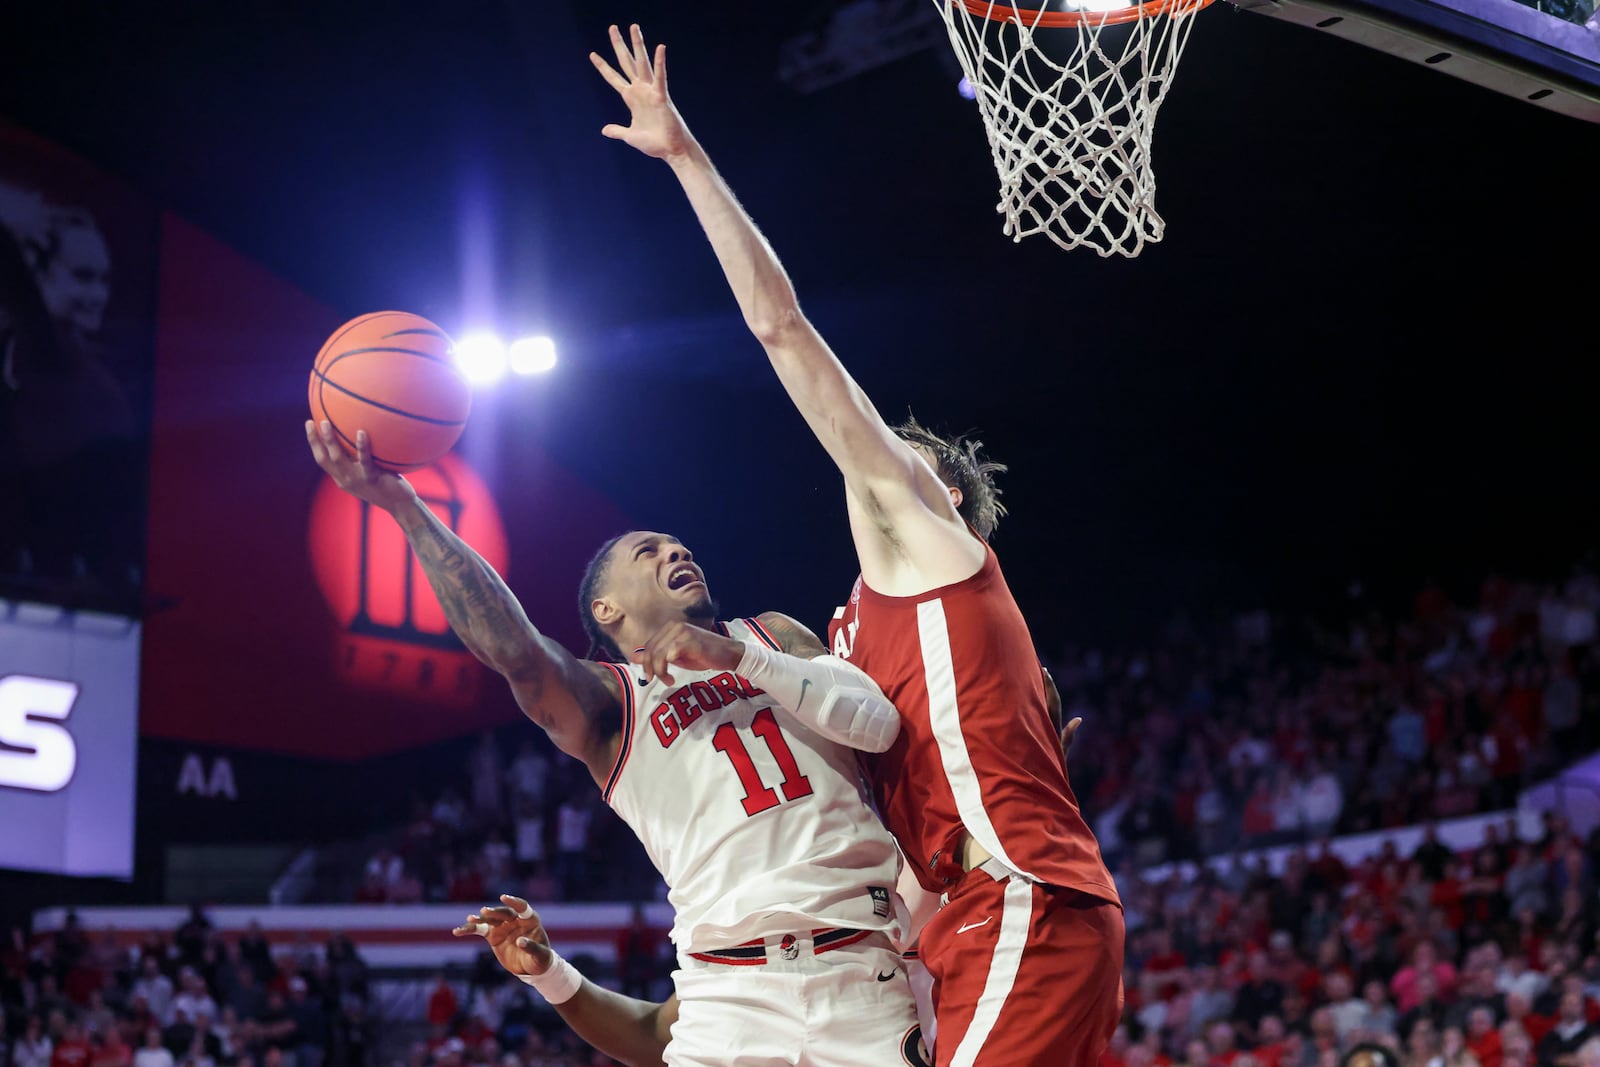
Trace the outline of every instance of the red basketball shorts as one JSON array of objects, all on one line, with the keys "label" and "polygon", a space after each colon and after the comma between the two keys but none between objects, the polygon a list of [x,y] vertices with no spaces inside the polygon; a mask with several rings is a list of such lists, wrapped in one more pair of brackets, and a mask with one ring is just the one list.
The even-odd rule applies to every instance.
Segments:
[{"label": "red basketball shorts", "polygon": [[1116,904],[1073,890],[1036,884],[1013,874],[999,880],[979,869],[967,873],[955,886],[946,905],[929,921],[920,938],[921,954],[934,980],[933,999],[936,1018],[935,1053],[937,1067],[1095,1067],[1119,1022],[1123,1002],[1122,975],[1125,930],[1122,911]]}]

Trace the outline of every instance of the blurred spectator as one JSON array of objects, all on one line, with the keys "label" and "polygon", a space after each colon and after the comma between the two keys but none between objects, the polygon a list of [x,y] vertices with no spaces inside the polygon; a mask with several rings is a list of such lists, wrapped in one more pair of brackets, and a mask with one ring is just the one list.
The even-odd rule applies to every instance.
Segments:
[{"label": "blurred spectator", "polygon": [[264,984],[275,971],[271,948],[258,921],[251,920],[244,935],[240,939],[237,946],[241,962],[253,972],[255,981],[259,984]]},{"label": "blurred spectator", "polygon": [[546,857],[545,824],[541,806],[530,798],[520,796],[513,799],[515,858],[518,864],[525,869],[530,865],[542,863]]},{"label": "blurred spectator", "polygon": [[1583,994],[1575,991],[1563,994],[1560,999],[1559,1014],[1555,1024],[1537,1045],[1537,1061],[1541,1067],[1576,1067],[1576,1054],[1579,1048],[1595,1036],[1595,1029],[1586,1016]]},{"label": "blurred spectator", "polygon": [[196,903],[191,905],[189,915],[174,935],[174,944],[181,962],[192,967],[198,967],[201,963],[203,952],[213,927],[200,905]]},{"label": "blurred spectator", "polygon": [[229,997],[229,1006],[236,1012],[238,1019],[254,1021],[260,1018],[266,1006],[266,992],[257,980],[254,967],[244,966],[239,969],[234,986]]},{"label": "blurred spectator", "polygon": [[50,1060],[51,1067],[87,1067],[91,1054],[90,1046],[82,1027],[76,1023],[68,1023],[55,1043]]},{"label": "blurred spectator", "polygon": [[1500,1031],[1495,1024],[1495,1014],[1489,1007],[1479,1006],[1472,1009],[1468,1016],[1465,1038],[1468,1047],[1482,1067],[1501,1067],[1503,1047]]},{"label": "blurred spectator", "polygon": [[308,983],[304,977],[297,975],[289,981],[289,997],[285,1010],[294,1025],[293,1037],[296,1067],[321,1067],[330,1035],[323,1006],[310,998]]},{"label": "blurred spectator", "polygon": [[542,903],[560,900],[561,888],[546,863],[533,864],[529,875],[523,884],[522,898],[532,903]]},{"label": "blurred spectator", "polygon": [[191,967],[184,967],[180,972],[180,983],[183,989],[173,999],[173,1011],[175,1015],[181,1014],[186,1020],[197,1021],[203,1016],[209,1020],[217,1016],[217,1007],[199,973]]},{"label": "blurred spectator", "polygon": [[133,1051],[123,1038],[120,1028],[114,1025],[94,1034],[91,1041],[92,1049],[90,1059],[90,1067],[131,1067],[133,1060]]},{"label": "blurred spectator", "polygon": [[367,883],[381,888],[385,896],[399,884],[404,876],[404,866],[402,858],[389,848],[385,847],[379,849],[368,862],[366,869]]},{"label": "blurred spectator", "polygon": [[513,853],[511,847],[505,840],[502,834],[497,829],[491,831],[481,850],[480,861],[486,885],[497,894],[510,885]]},{"label": "blurred spectator", "polygon": [[589,895],[588,856],[593,815],[592,793],[583,793],[569,797],[560,804],[557,815],[556,866],[555,875],[564,899],[581,899]]},{"label": "blurred spectator", "polygon": [[133,1055],[133,1067],[175,1067],[175,1058],[162,1042],[162,1031],[152,1026],[146,1033],[144,1043]]},{"label": "blurred spectator", "polygon": [[1323,837],[1332,832],[1342,814],[1344,801],[1342,788],[1334,774],[1314,763],[1299,795],[1300,819],[1307,831],[1314,836]]},{"label": "blurred spectator", "polygon": [[657,977],[658,963],[662,942],[660,933],[648,925],[642,904],[634,903],[629,924],[618,936],[617,949],[617,965],[621,993],[643,999],[653,999],[652,988]]},{"label": "blurred spectator", "polygon": [[157,1022],[163,1027],[171,1021],[174,992],[172,981],[162,973],[157,958],[148,955],[143,958],[140,978],[132,986],[132,996],[142,999]]},{"label": "blurred spectator", "polygon": [[443,971],[435,974],[434,984],[429,994],[427,1004],[427,1022],[434,1027],[448,1026],[455,1018],[458,1010],[458,999],[453,989],[447,981]]},{"label": "blurred spectator", "polygon": [[1450,1026],[1445,1028],[1442,1033],[1440,1054],[1429,1062],[1429,1067],[1482,1067],[1474,1053],[1467,1047],[1464,1034],[1459,1027]]},{"label": "blurred spectator", "polygon": [[542,810],[546,800],[546,791],[549,774],[549,760],[540,753],[531,740],[524,740],[519,748],[517,756],[509,768],[509,780],[513,801],[526,801],[532,810]]},{"label": "blurred spectator", "polygon": [[466,823],[467,807],[455,789],[447,787],[433,807],[432,814],[433,821],[450,841],[459,835]]},{"label": "blurred spectator", "polygon": [[458,903],[479,904],[488,894],[488,888],[483,875],[481,858],[473,856],[447,857],[445,865],[446,899]]}]

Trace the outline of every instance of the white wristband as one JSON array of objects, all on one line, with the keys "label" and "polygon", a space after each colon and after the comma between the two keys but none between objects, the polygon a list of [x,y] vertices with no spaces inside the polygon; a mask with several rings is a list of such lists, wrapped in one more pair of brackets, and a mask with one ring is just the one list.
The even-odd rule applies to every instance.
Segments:
[{"label": "white wristband", "polygon": [[571,999],[579,991],[584,981],[583,975],[567,961],[552,950],[552,961],[550,967],[543,973],[537,976],[520,974],[516,976],[519,980],[535,989],[552,1005],[559,1005]]}]

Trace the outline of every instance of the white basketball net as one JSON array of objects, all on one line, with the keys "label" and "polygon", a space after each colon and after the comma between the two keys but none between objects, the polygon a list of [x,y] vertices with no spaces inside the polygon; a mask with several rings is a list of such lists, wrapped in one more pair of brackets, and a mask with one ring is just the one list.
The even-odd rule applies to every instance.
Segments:
[{"label": "white basketball net", "polygon": [[1086,0],[1072,5],[1086,14],[1076,27],[1055,29],[1037,25],[1046,12],[974,3],[982,14],[970,11],[958,0],[932,0],[942,12],[963,71],[976,94],[1000,181],[999,212],[1005,216],[1004,232],[1016,241],[1041,232],[1066,250],[1087,244],[1101,255],[1137,256],[1145,244],[1161,241],[1165,225],[1154,206],[1155,183],[1150,154],[1155,116],[1170,86],[1197,11],[1210,0],[1171,0],[1166,11],[1117,24],[1095,14],[1110,5],[1127,10],[1118,0]]}]

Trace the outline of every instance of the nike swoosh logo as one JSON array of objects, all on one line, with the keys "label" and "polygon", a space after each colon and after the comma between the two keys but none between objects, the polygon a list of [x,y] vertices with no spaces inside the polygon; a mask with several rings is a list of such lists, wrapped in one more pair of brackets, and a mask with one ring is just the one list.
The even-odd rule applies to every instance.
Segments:
[{"label": "nike swoosh logo", "polygon": [[979,923],[972,923],[966,924],[958,928],[957,934],[963,933],[969,930],[987,925],[992,919],[992,915]]},{"label": "nike swoosh logo", "polygon": [[879,973],[877,976],[877,982],[884,982],[892,980],[896,975],[897,971],[892,971],[887,974]]},{"label": "nike swoosh logo", "polygon": [[803,678],[800,693],[795,710],[797,714],[803,703],[807,687],[811,684],[810,679],[804,679]]}]

